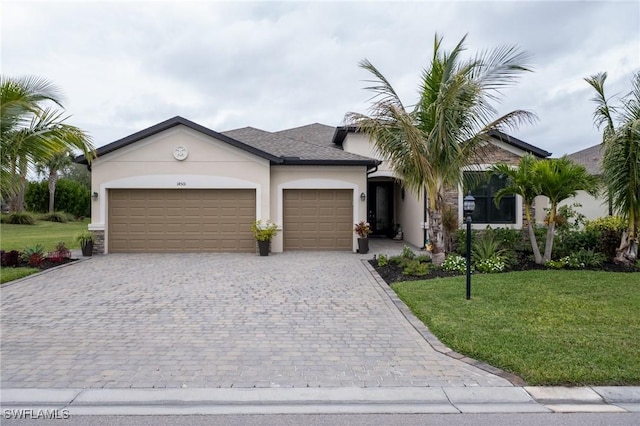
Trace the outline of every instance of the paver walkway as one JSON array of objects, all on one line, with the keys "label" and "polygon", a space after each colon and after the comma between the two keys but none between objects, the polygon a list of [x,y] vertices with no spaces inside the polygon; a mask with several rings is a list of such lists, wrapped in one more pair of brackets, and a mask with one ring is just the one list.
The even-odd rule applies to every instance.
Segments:
[{"label": "paver walkway", "polygon": [[1,388],[148,388],[313,387],[482,386],[512,386],[508,381],[434,351],[403,317],[360,262],[365,256],[346,253],[313,253],[296,252],[260,257],[250,254],[137,254],[101,256],[39,275],[1,288]]}]

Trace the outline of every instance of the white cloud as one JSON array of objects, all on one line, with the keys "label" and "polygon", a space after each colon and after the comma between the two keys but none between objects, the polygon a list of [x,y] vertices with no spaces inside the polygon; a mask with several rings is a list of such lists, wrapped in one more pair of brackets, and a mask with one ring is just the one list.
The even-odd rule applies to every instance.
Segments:
[{"label": "white cloud", "polygon": [[599,71],[610,71],[610,92],[628,90],[631,73],[640,69],[640,4],[634,2],[324,2],[130,2],[3,2],[2,27],[2,73],[8,75],[37,74],[54,81],[68,95],[66,105],[74,123],[91,132],[100,146],[178,114],[219,131],[249,125],[272,131],[314,122],[338,125],[347,111],[365,111],[369,94],[362,90],[369,75],[356,64],[366,57],[388,77],[407,105],[415,102],[421,69],[429,64],[435,32],[445,37],[445,47],[450,48],[468,32],[468,54],[505,44],[515,44],[531,54],[535,73],[524,76],[518,85],[505,91],[501,112],[517,108],[534,110],[541,118],[537,124],[522,128],[513,135],[558,154],[574,151],[599,142],[599,134],[592,124],[591,93],[582,78]]}]

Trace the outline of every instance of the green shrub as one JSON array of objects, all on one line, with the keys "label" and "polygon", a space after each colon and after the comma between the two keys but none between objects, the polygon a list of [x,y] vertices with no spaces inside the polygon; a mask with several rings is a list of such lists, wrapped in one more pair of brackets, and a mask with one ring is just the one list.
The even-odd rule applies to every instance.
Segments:
[{"label": "green shrub", "polygon": [[46,213],[41,216],[41,220],[53,222],[55,222],[64,223],[75,220],[73,216],[63,211],[57,211],[59,212],[47,213]]},{"label": "green shrub", "polygon": [[411,248],[406,245],[405,244],[402,250],[401,255],[401,256],[406,259],[413,259],[417,256],[416,255],[412,250]]},{"label": "green shrub", "polygon": [[[78,182],[71,180],[62,178],[57,181],[55,193],[55,206],[56,210],[64,211],[76,217],[86,217],[90,215],[91,201],[91,191]],[[48,212],[49,199],[48,182],[44,180],[40,182],[28,182],[25,194],[25,203],[29,209],[35,212],[44,213]]]},{"label": "green shrub", "polygon": [[595,246],[595,250],[604,254],[607,259],[613,259],[616,254],[616,249],[619,247],[622,233],[627,227],[627,223],[620,216],[607,216],[586,222],[585,226],[585,230],[593,233],[597,235],[598,241]]},{"label": "green shrub", "polygon": [[416,259],[412,259],[414,260],[409,260],[403,270],[403,274],[405,275],[420,276],[424,276],[428,274],[429,270],[429,263],[422,263]]},{"label": "green shrub", "polygon": [[425,254],[423,254],[415,257],[415,260],[417,260],[422,263],[432,263],[432,260],[430,256]]},{"label": "green shrub", "polygon": [[36,218],[32,213],[28,212],[14,212],[9,214],[4,217],[5,223],[10,224],[33,225],[36,223]]},{"label": "green shrub", "polygon": [[262,222],[262,220],[255,220],[251,226],[251,230],[256,240],[261,241],[270,241],[277,233],[277,225],[269,221]]},{"label": "green shrub", "polygon": [[404,261],[404,259],[402,256],[398,255],[394,256],[393,256],[388,259],[390,263],[397,265],[401,265]]},{"label": "green shrub", "polygon": [[517,230],[509,228],[496,228],[492,230],[495,238],[500,244],[503,249],[510,250],[515,250],[521,247],[524,239],[521,230]]},{"label": "green shrub", "polygon": [[489,258],[483,259],[475,263],[474,264],[474,269],[481,273],[495,273],[504,272],[507,266],[506,261],[500,256],[494,256]]},{"label": "green shrub", "polygon": [[554,245],[554,254],[559,257],[564,257],[581,250],[596,250],[600,237],[600,233],[594,230],[582,229],[584,230],[571,230],[567,231],[562,234],[557,236]]},{"label": "green shrub", "polygon": [[445,259],[441,266],[442,269],[449,272],[455,272],[464,273],[466,270],[466,260],[464,257],[453,254],[449,254]]},{"label": "green shrub", "polygon": [[381,267],[387,266],[389,262],[389,257],[383,254],[380,254],[377,258],[377,265]]},{"label": "green shrub", "polygon": [[568,266],[574,268],[596,267],[600,267],[606,259],[605,255],[592,250],[581,249],[581,250],[568,256]]},{"label": "green shrub", "polygon": [[484,261],[490,261],[489,263],[493,262],[497,258],[501,258],[504,264],[507,257],[507,251],[501,248],[501,243],[497,240],[493,231],[489,229],[478,236],[478,237],[472,246],[472,252],[471,256],[475,265]]},{"label": "green shrub", "polygon": [[25,259],[31,267],[37,267],[41,264],[44,259],[44,255],[45,251],[44,247],[40,244],[25,248],[23,255],[23,259]]},{"label": "green shrub", "polygon": [[550,260],[544,263],[547,268],[554,269],[562,269],[568,266],[569,259],[568,255],[567,257],[564,257],[557,260]]}]

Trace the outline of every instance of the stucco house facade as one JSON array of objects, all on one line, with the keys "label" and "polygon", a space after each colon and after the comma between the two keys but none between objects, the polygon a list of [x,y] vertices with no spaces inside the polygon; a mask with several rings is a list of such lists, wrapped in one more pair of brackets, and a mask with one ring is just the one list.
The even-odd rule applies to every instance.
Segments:
[{"label": "stucco house facade", "polygon": [[[272,133],[251,127],[217,132],[181,117],[175,117],[97,149],[98,156],[90,165],[92,180],[92,213],[89,227],[97,236],[96,253],[139,252],[254,252],[257,246],[249,228],[255,219],[272,220],[280,229],[270,248],[274,252],[297,250],[330,250],[357,251],[357,237],[353,231],[354,223],[363,220],[371,222],[375,237],[393,237],[400,226],[407,242],[420,247],[424,245],[425,225],[425,198],[405,190],[388,165],[377,153],[367,137],[350,126],[336,127],[314,124]],[[518,196],[504,201],[500,209],[495,209],[491,196],[501,182],[489,182],[473,191],[478,203],[476,226],[484,228],[488,224],[522,228],[522,203]],[[549,153],[503,133],[495,132],[488,136],[482,164],[472,169],[476,173],[499,161],[515,164],[527,152],[542,158],[549,157]],[[447,200],[456,210],[461,221],[462,191],[452,190]],[[81,155],[75,161],[88,164]]]}]

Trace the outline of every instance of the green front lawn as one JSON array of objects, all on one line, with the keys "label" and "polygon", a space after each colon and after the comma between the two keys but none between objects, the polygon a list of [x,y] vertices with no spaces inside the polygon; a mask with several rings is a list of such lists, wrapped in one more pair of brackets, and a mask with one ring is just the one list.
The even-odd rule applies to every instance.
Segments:
[{"label": "green front lawn", "polygon": [[0,268],[0,284],[22,278],[35,273],[40,272],[40,269],[27,267],[8,268]]},{"label": "green front lawn", "polygon": [[87,220],[62,223],[43,221],[39,221],[34,225],[22,225],[4,224],[0,225],[0,249],[5,251],[16,250],[22,251],[27,247],[34,246],[40,243],[45,249],[45,251],[52,251],[59,241],[63,241],[69,249],[81,248],[75,240],[76,235],[87,228],[89,220]]},{"label": "green front lawn", "polygon": [[474,275],[472,279],[472,301],[465,300],[465,276],[458,277],[397,283],[392,286],[399,296],[442,342],[456,351],[518,375],[531,385],[640,385],[640,274],[585,271],[557,271],[547,270],[485,275]]}]

